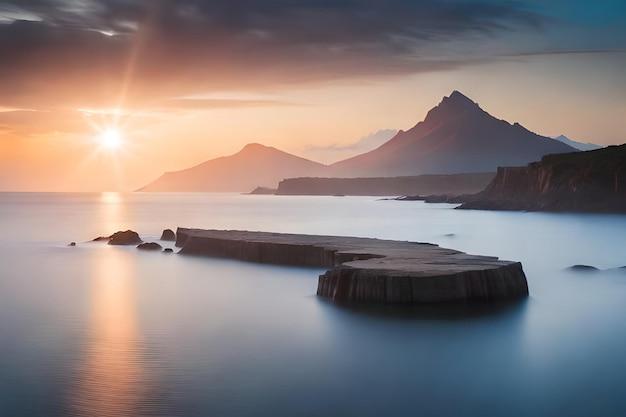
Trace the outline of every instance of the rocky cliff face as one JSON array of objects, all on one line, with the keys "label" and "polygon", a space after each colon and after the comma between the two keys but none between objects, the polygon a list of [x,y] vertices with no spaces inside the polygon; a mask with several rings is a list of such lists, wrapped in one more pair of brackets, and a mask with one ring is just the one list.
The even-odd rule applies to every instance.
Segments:
[{"label": "rocky cliff face", "polygon": [[586,212],[599,212],[626,213],[626,145],[612,146],[594,151],[546,156],[539,162],[535,162],[523,167],[511,167],[499,168],[496,176],[486,189],[459,208],[470,209]]},{"label": "rocky cliff face", "polygon": [[343,302],[367,302],[397,304],[413,304],[470,300],[491,300],[524,297],[528,295],[528,287],[521,264],[518,262],[491,269],[455,271],[434,276],[405,274],[389,274],[388,270],[365,269],[346,266],[335,267],[319,277],[317,295]]}]

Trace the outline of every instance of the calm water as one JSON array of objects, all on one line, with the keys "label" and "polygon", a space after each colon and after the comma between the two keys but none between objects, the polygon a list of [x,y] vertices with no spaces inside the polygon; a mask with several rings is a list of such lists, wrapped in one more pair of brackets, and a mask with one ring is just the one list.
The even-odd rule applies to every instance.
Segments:
[{"label": "calm water", "polygon": [[[452,211],[452,206],[358,198],[167,194],[26,194],[0,193],[0,416],[480,416],[625,416],[626,408],[626,272],[582,274],[562,270],[572,264],[589,264],[605,269],[626,265],[626,216]],[[318,270],[259,265],[233,261],[150,253],[85,241],[123,229],[136,229],[145,239],[158,238],[162,229],[180,226],[351,235],[431,242],[465,251],[523,261],[532,295],[527,301],[492,311],[461,308],[401,310],[343,308],[315,297]],[[65,246],[71,241],[79,242],[75,248]]]}]

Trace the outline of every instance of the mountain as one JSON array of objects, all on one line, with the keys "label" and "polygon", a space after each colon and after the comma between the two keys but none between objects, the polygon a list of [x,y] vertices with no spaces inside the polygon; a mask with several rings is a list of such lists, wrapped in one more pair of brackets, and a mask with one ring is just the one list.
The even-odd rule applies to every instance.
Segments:
[{"label": "mountain", "polygon": [[592,143],[585,143],[574,141],[563,135],[552,138],[566,144],[574,148],[582,151],[586,151],[600,149],[603,147]]},{"label": "mountain", "polygon": [[[249,192],[259,186],[275,188],[281,180],[288,178],[309,177],[392,177],[470,173],[495,173],[499,166],[520,166],[540,159],[545,155],[577,151],[572,147],[559,141],[533,133],[517,123],[512,124],[495,118],[483,110],[474,102],[459,92],[455,91],[448,97],[444,97],[440,104],[429,111],[425,119],[407,131],[400,131],[391,139],[375,149],[328,166],[259,144],[249,144],[236,154],[207,161],[194,167],[179,171],[166,173],[138,191]],[[366,144],[380,139],[380,134],[375,137]],[[383,130],[382,135],[390,132]]]},{"label": "mountain", "polygon": [[166,173],[153,182],[138,190],[145,192],[165,192],[169,191],[184,192],[229,192],[233,191],[248,192],[258,186],[268,186],[275,187],[283,178],[321,175],[327,170],[327,166],[302,158],[287,153],[274,148],[256,144],[248,144],[240,151],[233,155],[210,160],[193,167],[179,171]]},{"label": "mountain", "polygon": [[591,151],[544,156],[539,162],[531,163],[524,167],[509,167],[499,168],[497,175],[485,190],[469,198],[460,208],[467,209],[544,211],[619,213],[626,213],[626,144],[618,146],[613,146]]},{"label": "mountain", "polygon": [[406,132],[401,131],[389,141],[375,150],[330,165],[332,175],[342,177],[365,176],[405,176],[425,174],[446,174],[480,172],[495,172],[499,166],[517,166],[541,159],[546,154],[571,152],[577,149],[556,140],[535,134],[517,123],[513,124],[495,118],[483,110],[474,102],[459,92],[455,91],[448,97],[444,97],[440,104],[429,111],[425,119]]}]

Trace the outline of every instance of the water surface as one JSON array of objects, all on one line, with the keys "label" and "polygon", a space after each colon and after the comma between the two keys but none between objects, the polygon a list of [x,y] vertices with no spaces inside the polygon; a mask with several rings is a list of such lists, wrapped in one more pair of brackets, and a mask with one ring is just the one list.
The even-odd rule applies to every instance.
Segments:
[{"label": "water surface", "polygon": [[[625,360],[626,340],[626,272],[583,274],[563,270],[572,264],[589,264],[604,269],[626,265],[626,216],[458,211],[449,205],[391,201],[362,197],[296,197],[193,194],[78,194],[0,193],[0,415],[5,416],[391,416],[486,416],[626,416]],[[522,261],[532,294],[528,300],[502,308],[447,307],[412,310],[346,308],[315,297],[317,277],[323,270],[250,264],[235,261],[140,252],[135,249],[85,241],[131,227],[147,239],[157,239],[163,228],[176,226],[361,236],[431,242],[468,252]]]}]

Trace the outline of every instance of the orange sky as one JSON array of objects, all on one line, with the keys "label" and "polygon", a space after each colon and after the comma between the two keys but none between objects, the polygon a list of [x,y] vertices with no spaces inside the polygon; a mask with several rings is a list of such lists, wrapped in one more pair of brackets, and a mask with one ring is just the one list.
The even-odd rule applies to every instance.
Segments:
[{"label": "orange sky", "polygon": [[[618,17],[626,13],[620,3],[606,0],[605,12],[592,14],[573,7],[567,15],[531,0],[501,7],[490,1],[478,2],[453,1],[444,6],[431,0],[389,2],[395,7],[372,6],[372,2],[354,1],[354,10],[340,2],[311,2],[307,7],[279,1],[273,7],[252,1],[238,0],[248,8],[230,9],[226,3],[191,0],[172,2],[129,1],[124,8],[114,1],[76,1],[71,8],[65,0],[0,2],[0,52],[7,62],[0,67],[0,191],[130,191],[151,182],[163,172],[186,168],[208,159],[237,152],[247,143],[258,142],[327,164],[350,155],[339,149],[381,129],[408,129],[424,118],[427,111],[452,91],[458,89],[496,117],[518,122],[537,133],[604,145],[625,143],[623,122],[626,117],[626,34]],[[116,128],[124,141],[119,149],[103,149],[98,139],[101,129]]]}]

